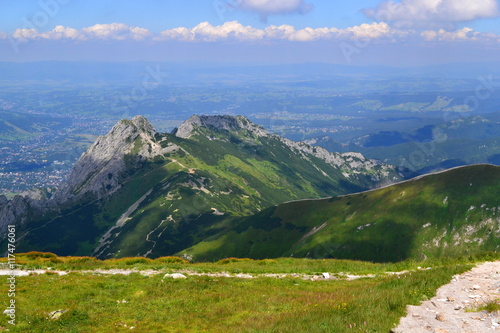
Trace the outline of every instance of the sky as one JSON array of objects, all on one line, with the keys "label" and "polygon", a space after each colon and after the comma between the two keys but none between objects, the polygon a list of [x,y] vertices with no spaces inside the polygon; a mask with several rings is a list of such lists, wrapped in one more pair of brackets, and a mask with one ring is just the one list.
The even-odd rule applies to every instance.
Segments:
[{"label": "sky", "polygon": [[413,66],[462,62],[497,62],[500,55],[500,5],[498,0],[359,0],[355,1],[335,0],[22,0],[0,0],[0,61],[15,61],[19,62],[55,60],[74,61],[142,61],[217,63],[232,64],[269,64],[319,62],[354,65]]}]

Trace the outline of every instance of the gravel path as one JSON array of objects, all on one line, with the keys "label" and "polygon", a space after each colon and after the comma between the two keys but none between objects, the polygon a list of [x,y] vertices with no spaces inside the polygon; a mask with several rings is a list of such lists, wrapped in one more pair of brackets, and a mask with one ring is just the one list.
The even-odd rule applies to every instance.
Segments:
[{"label": "gravel path", "polygon": [[428,301],[424,301],[420,306],[408,306],[408,315],[402,318],[398,327],[391,331],[395,333],[420,333],[424,332],[447,333],[471,333],[500,332],[500,313],[474,312],[465,311],[500,298],[500,261],[482,263],[471,270],[460,275],[454,276],[450,283],[439,288],[435,297]]},{"label": "gravel path", "polygon": [[[377,276],[375,274],[361,275],[355,275],[344,273],[336,273],[336,275],[326,272],[319,275],[315,275],[299,273],[266,273],[250,274],[240,273],[218,272],[197,272],[189,270],[177,270],[174,272],[187,276],[203,276],[216,277],[239,278],[259,278],[263,277],[280,278],[286,278],[288,277],[314,281],[344,279],[349,281],[364,278],[372,278]],[[155,270],[149,269],[145,270],[131,269],[104,269],[68,271],[56,270],[50,269],[40,269],[28,270],[18,269],[12,270],[4,269],[0,269],[0,276],[12,275],[15,276],[22,276],[37,275],[49,273],[60,275],[60,276],[75,273],[101,275],[129,275],[133,273],[137,273],[146,276],[152,276],[167,273],[167,270]],[[404,274],[409,271],[401,272],[388,272],[385,274]]]}]

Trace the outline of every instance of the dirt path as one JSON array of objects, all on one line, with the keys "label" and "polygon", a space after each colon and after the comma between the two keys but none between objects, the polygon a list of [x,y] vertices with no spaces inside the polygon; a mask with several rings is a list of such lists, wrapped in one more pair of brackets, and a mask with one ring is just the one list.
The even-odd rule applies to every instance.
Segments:
[{"label": "dirt path", "polygon": [[[362,275],[353,275],[345,273],[329,273],[325,272],[320,275],[315,275],[299,273],[256,273],[258,274],[219,272],[199,272],[188,270],[175,270],[175,274],[181,274],[187,277],[192,276],[226,277],[229,278],[244,278],[242,279],[267,277],[276,278],[299,278],[305,280],[317,281],[326,280],[336,280],[341,279],[350,281],[362,278],[375,278],[376,274]],[[105,269],[83,270],[65,271],[67,270],[54,270],[50,268],[46,269],[40,269],[28,270],[18,269],[12,270],[4,269],[0,269],[0,276],[10,275],[19,276],[24,276],[46,274],[56,274],[61,276],[73,273],[102,275],[128,275],[135,273],[145,276],[151,276],[165,274],[170,275],[170,270],[157,270],[149,269],[145,270],[131,269]],[[409,271],[401,272],[389,272],[385,274],[403,274]]]},{"label": "dirt path", "polygon": [[395,333],[420,333],[424,332],[447,333],[471,333],[500,332],[500,313],[474,312],[466,312],[467,309],[475,308],[486,303],[500,298],[500,261],[482,263],[471,270],[460,275],[454,276],[450,283],[439,288],[435,297],[428,301],[424,301],[420,306],[408,306],[408,313],[406,317],[402,318],[398,327],[391,331]]}]

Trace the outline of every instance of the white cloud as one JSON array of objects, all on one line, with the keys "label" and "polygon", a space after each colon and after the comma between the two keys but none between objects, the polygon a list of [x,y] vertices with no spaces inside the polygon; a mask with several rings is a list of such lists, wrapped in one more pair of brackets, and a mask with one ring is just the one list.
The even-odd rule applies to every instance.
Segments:
[{"label": "white cloud", "polygon": [[409,33],[391,28],[387,23],[381,22],[380,23],[364,24],[344,29],[330,28],[318,28],[314,29],[310,28],[306,28],[295,32],[288,37],[289,40],[298,41],[307,41],[323,39],[349,40],[353,40],[357,39],[362,40],[367,40],[387,38],[390,39],[407,35]]},{"label": "white cloud", "polygon": [[266,20],[268,16],[272,15],[285,14],[290,14],[295,13],[304,14],[308,12],[312,9],[312,5],[307,3],[303,0],[236,0],[229,5],[239,9],[251,11],[255,12],[259,14],[263,20]]},{"label": "white cloud", "polygon": [[144,28],[137,27],[134,27],[130,28],[130,36],[135,40],[143,40],[151,36],[151,34],[149,30]]},{"label": "white cloud", "polygon": [[296,31],[288,37],[288,40],[295,41],[299,41],[303,42],[316,40],[327,36],[329,31],[329,29],[325,28],[313,29],[309,27]]},{"label": "white cloud", "polygon": [[150,32],[146,29],[137,27],[131,27],[125,24],[119,23],[114,23],[110,24],[97,24],[93,26],[82,29],[82,32],[89,38],[107,39],[124,40],[131,38],[135,40],[141,40],[149,36]]},{"label": "white cloud", "polygon": [[111,24],[97,24],[93,26],[81,29],[83,32],[90,37],[104,39],[113,39],[124,40],[128,35],[131,29],[127,25],[119,23],[113,23]]},{"label": "white cloud", "polygon": [[173,40],[190,41],[194,40],[194,35],[192,35],[191,31],[192,30],[184,27],[180,27],[172,29],[163,31],[160,35],[164,38],[155,38],[158,40],[164,39]]},{"label": "white cloud", "polygon": [[451,42],[456,41],[476,41],[480,37],[480,33],[473,30],[473,29],[466,27],[452,32],[445,31],[444,29],[440,29],[436,31],[431,30],[427,30],[421,33],[421,35],[425,40],[430,41],[447,41]]},{"label": "white cloud", "polygon": [[213,26],[207,22],[201,23],[192,29],[194,35],[201,36],[201,40],[211,41],[223,39],[227,39],[232,38],[240,40],[245,40],[260,39],[263,35],[262,30],[258,29],[248,26],[242,26],[239,22],[235,21],[226,22],[222,25],[218,26]]},{"label": "white cloud", "polygon": [[148,38],[151,34],[147,29],[138,27],[132,27],[119,23],[115,23],[111,24],[99,24],[79,30],[70,27],[56,26],[53,30],[41,33],[34,29],[16,29],[12,35],[13,38],[24,40],[33,39],[42,39],[57,40],[66,39],[77,40],[100,39],[104,39],[127,40],[125,39],[141,40]]},{"label": "white cloud", "polygon": [[291,35],[295,34],[295,29],[293,26],[289,25],[284,25],[278,26],[272,25],[270,26],[265,28],[264,31],[266,38],[273,39],[289,39]]},{"label": "white cloud", "polygon": [[284,25],[278,26],[272,25],[262,30],[248,26],[244,26],[236,21],[231,21],[219,26],[213,26],[207,22],[201,23],[190,29],[182,27],[163,31],[160,39],[191,41],[206,41],[211,42],[225,40],[241,40],[239,41],[264,39],[267,40],[284,40],[304,42],[325,39],[376,39],[401,35],[402,33],[389,27],[389,25],[383,22],[379,23],[365,24],[345,29],[329,28],[325,27],[321,28],[312,28],[308,27],[303,29],[297,30],[291,25]]},{"label": "white cloud", "polygon": [[13,38],[23,40],[40,38],[40,35],[36,29],[17,29],[13,32],[12,36]]},{"label": "white cloud", "polygon": [[207,22],[202,22],[193,28],[189,29],[182,27],[168,30],[161,32],[161,36],[166,39],[174,40],[195,41],[209,41],[209,42],[229,39],[238,40],[251,40],[260,39],[265,35],[264,31],[250,26],[244,26],[235,20],[230,22],[226,22],[222,25],[214,26]]},{"label": "white cloud", "polygon": [[392,33],[390,26],[384,22],[368,24],[365,23],[358,26],[347,28],[344,33],[351,33],[353,38],[368,39],[375,39],[383,37],[388,35]]},{"label": "white cloud", "polygon": [[57,26],[51,31],[40,34],[41,38],[58,40],[59,39],[85,40],[86,38],[81,32],[73,28],[69,27],[59,26]]},{"label": "white cloud", "polygon": [[471,21],[478,19],[495,17],[499,16],[498,3],[496,0],[406,0],[399,2],[392,0],[381,2],[376,8],[368,9],[364,11],[366,15],[379,21],[394,22],[395,27],[443,27],[448,28],[453,27],[455,23]]},{"label": "white cloud", "polygon": [[[442,29],[428,29],[422,32],[416,32],[415,30],[395,28],[384,22],[367,23],[343,29],[333,27],[307,28],[297,29],[290,25],[283,25],[279,26],[271,25],[263,29],[255,28],[251,26],[244,26],[237,21],[232,21],[216,26],[204,21],[192,28],[180,27],[167,30],[155,35],[145,28],[137,27],[131,27],[127,25],[118,23],[108,24],[99,24],[79,30],[69,27],[57,26],[52,30],[41,33],[34,29],[18,29],[12,34],[13,38],[25,41],[30,39],[49,40],[70,40],[79,41],[100,39],[107,40],[132,41],[153,40],[158,42],[165,41],[203,42],[238,41],[283,41],[304,42],[326,40],[334,42],[354,40],[376,40],[392,42],[405,41],[411,38],[419,38],[424,41],[436,42],[469,41],[498,43],[500,36],[493,33],[479,33],[468,27],[453,31],[449,31]],[[8,35],[0,31],[0,39],[8,38]]]}]

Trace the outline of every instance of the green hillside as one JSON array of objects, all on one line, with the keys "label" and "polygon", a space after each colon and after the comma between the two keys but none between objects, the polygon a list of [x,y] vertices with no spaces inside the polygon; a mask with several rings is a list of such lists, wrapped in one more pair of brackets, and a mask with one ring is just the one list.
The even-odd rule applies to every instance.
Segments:
[{"label": "green hillside", "polygon": [[37,216],[21,228],[19,251],[42,250],[64,255],[94,255],[101,258],[135,256],[155,257],[177,253],[231,227],[235,218],[256,214],[263,209],[291,200],[322,197],[356,192],[401,179],[395,167],[365,159],[359,154],[334,155],[304,144],[295,143],[272,134],[242,117],[217,116],[200,118],[195,116],[173,133],[157,133],[143,117],[120,121],[106,137],[100,138],[82,157],[65,187],[53,196],[59,200],[60,211],[50,211],[41,218]]},{"label": "green hillside", "polygon": [[317,200],[306,200],[286,203],[265,210],[253,216],[242,219],[230,230],[213,236],[178,254],[191,256],[196,260],[215,260],[225,257],[271,258],[285,256],[317,258],[346,258],[382,262],[476,254],[482,251],[500,251],[500,167],[488,165],[474,165],[450,170],[376,190],[350,195]]}]

